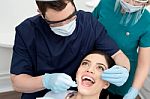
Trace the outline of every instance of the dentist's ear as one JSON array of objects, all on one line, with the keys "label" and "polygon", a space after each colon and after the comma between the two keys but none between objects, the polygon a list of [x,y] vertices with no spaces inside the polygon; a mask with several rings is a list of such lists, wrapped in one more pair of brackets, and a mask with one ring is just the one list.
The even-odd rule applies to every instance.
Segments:
[{"label": "dentist's ear", "polygon": [[105,82],[105,83],[103,87],[103,89],[107,89],[110,85],[110,83],[106,81]]},{"label": "dentist's ear", "polygon": [[41,16],[44,20],[44,17],[42,13],[38,8],[37,11]]},{"label": "dentist's ear", "polygon": [[40,10],[38,8],[37,11],[39,14],[42,14]]}]

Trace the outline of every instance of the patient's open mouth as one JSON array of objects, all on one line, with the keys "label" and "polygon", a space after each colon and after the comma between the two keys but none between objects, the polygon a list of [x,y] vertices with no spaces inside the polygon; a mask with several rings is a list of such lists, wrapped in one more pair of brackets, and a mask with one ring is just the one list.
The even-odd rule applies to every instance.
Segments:
[{"label": "patient's open mouth", "polygon": [[82,83],[82,85],[86,87],[88,87],[92,86],[95,82],[94,78],[89,76],[83,76],[81,77]]}]

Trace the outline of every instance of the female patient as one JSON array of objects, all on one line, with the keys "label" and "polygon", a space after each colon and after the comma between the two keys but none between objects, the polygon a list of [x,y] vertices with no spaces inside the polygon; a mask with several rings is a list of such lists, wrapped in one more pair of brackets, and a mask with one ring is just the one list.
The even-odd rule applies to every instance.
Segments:
[{"label": "female patient", "polygon": [[89,53],[84,57],[84,58],[81,63],[76,74],[76,79],[78,92],[73,91],[69,91],[62,93],[58,93],[56,94],[52,92],[47,93],[44,98],[45,99],[99,99],[100,92],[104,89],[108,88],[109,84],[108,82],[103,80],[99,78],[103,71],[109,68],[114,65],[114,61],[108,56],[104,53],[99,51],[93,51]]}]

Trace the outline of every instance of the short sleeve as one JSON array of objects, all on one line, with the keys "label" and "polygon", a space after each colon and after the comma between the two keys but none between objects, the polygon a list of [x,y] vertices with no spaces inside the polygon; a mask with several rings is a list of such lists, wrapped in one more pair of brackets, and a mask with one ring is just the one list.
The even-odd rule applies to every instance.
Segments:
[{"label": "short sleeve", "polygon": [[27,49],[27,48],[23,39],[21,35],[20,34],[19,30],[16,28],[15,42],[14,45],[13,50],[13,54],[12,58],[11,65],[10,73],[13,74],[17,74],[15,75],[22,74],[27,74],[32,75],[33,73],[32,66],[31,57],[30,57],[28,52]]},{"label": "short sleeve", "polygon": [[139,46],[142,47],[150,47],[150,25],[147,29],[147,30],[140,38]]},{"label": "short sleeve", "polygon": [[96,48],[101,50],[105,52],[109,55],[111,56],[117,52],[118,50],[119,52],[119,49],[116,43],[114,43],[116,42],[112,40],[114,39],[111,39],[109,35],[108,35],[106,30],[102,24],[99,23],[101,22],[96,21],[96,23],[97,23],[95,27],[96,39]]}]

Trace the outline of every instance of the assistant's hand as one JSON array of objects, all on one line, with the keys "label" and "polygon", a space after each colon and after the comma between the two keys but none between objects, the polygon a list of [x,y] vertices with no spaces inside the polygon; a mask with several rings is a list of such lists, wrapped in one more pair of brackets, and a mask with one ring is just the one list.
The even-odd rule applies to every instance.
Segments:
[{"label": "assistant's hand", "polygon": [[107,81],[117,86],[122,86],[127,80],[129,75],[129,71],[125,68],[121,66],[117,65],[115,65],[109,69],[105,70],[102,75],[102,79]]},{"label": "assistant's hand", "polygon": [[71,87],[77,87],[77,85],[72,79],[70,76],[64,73],[56,73],[50,74],[46,73],[46,74],[42,76],[42,78],[43,86],[48,89],[50,89],[54,92],[56,93],[60,92],[65,91]]},{"label": "assistant's hand", "polygon": [[139,91],[135,88],[133,87],[131,87],[128,92],[123,98],[124,99],[135,99],[137,96]]}]

